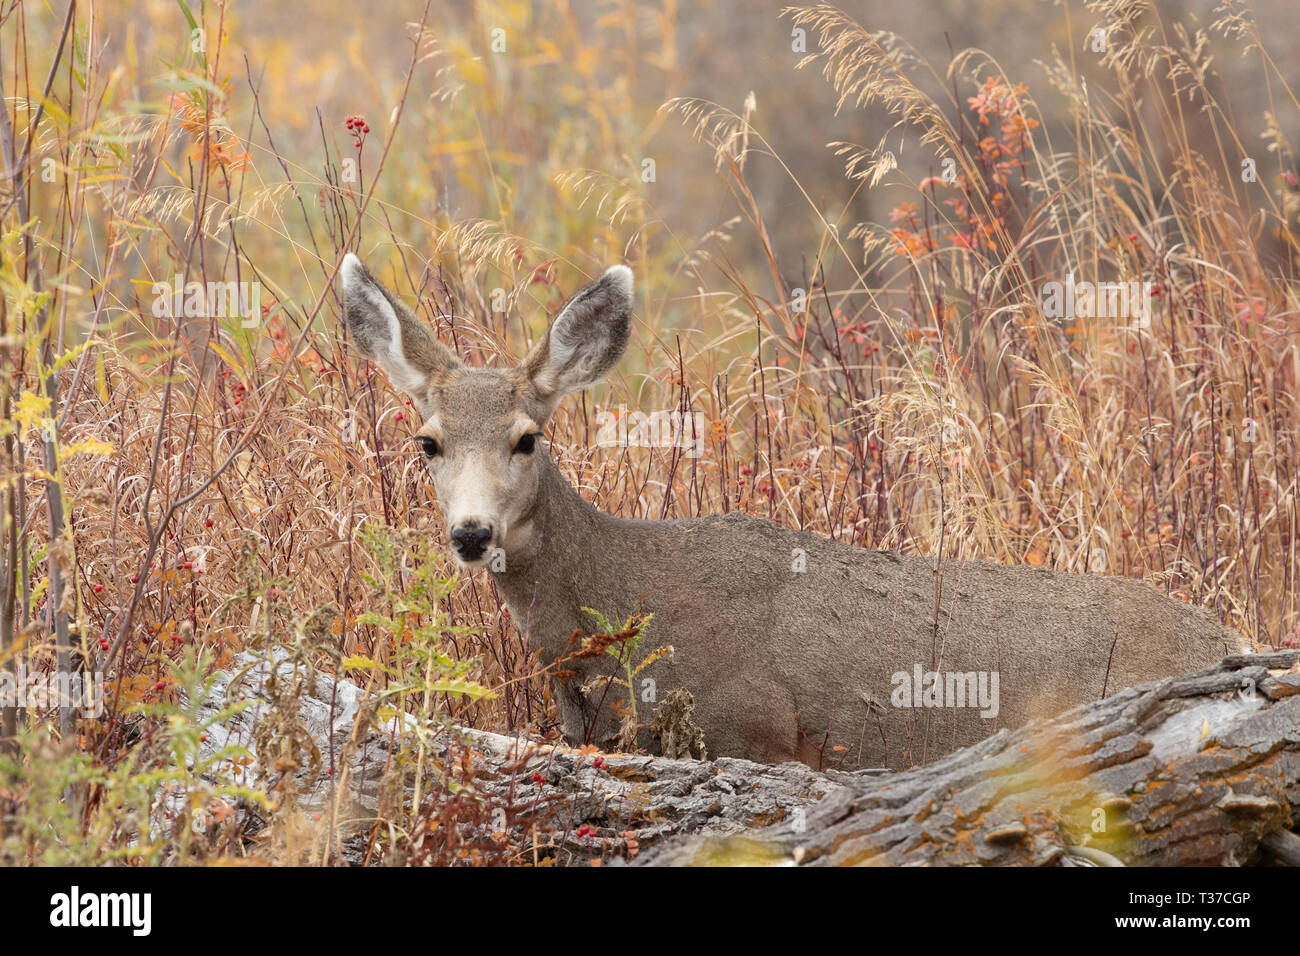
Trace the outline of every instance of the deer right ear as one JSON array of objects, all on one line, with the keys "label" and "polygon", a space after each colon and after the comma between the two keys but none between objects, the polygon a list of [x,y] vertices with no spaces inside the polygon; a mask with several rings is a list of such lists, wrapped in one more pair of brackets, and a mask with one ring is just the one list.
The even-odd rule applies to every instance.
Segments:
[{"label": "deer right ear", "polygon": [[618,361],[628,343],[633,289],[633,273],[627,266],[617,265],[607,269],[600,278],[580,291],[565,305],[544,336],[525,357],[521,367],[537,396],[552,409],[565,394],[581,390],[601,380]]},{"label": "deer right ear", "polygon": [[426,326],[399,299],[376,280],[356,255],[348,253],[341,264],[344,320],[361,354],[379,364],[397,387],[420,400],[430,380],[457,367],[459,363],[454,354],[437,340]]}]

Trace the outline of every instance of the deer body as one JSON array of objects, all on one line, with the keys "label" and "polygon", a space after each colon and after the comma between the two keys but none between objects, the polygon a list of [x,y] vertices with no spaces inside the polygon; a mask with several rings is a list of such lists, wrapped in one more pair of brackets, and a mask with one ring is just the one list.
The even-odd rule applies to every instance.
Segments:
[{"label": "deer body", "polygon": [[[1203,667],[1240,648],[1240,637],[1200,609],[1169,599],[1144,582],[971,561],[947,561],[937,585],[931,558],[861,549],[742,515],[668,521],[630,521],[605,515],[584,501],[551,463],[541,519],[545,542],[572,542],[507,559],[507,571],[493,575],[513,617],[548,662],[565,656],[572,631],[594,626],[583,607],[598,608],[611,619],[653,612],[644,646],[671,643],[675,652],[637,676],[654,679],[658,698],[679,686],[690,691],[708,752],[771,762],[794,759],[853,767],[914,764],[979,741],[990,734],[1151,679]],[[998,674],[998,713],[982,715],[979,706],[893,706],[900,672],[912,684],[918,665],[924,672]],[[593,713],[596,695],[579,690],[596,674],[613,674],[612,661],[599,659],[591,668],[565,663],[580,673],[556,686],[563,723],[572,743],[607,744],[617,731],[616,721]],[[617,685],[604,696],[609,704],[628,691]],[[793,555],[805,555],[805,571],[792,571]],[[940,588],[938,627],[934,627],[935,586]]]},{"label": "deer body", "polygon": [[[344,264],[345,314],[360,347],[416,398],[427,420],[421,433],[459,562],[470,567],[488,566],[492,553],[503,558],[493,576],[514,620],[544,661],[577,673],[552,684],[569,742],[609,746],[620,730],[613,703],[635,693],[642,725],[651,721],[656,703],[678,688],[689,692],[708,754],[774,762],[799,758],[816,766],[904,766],[941,756],[993,733],[1139,683],[1205,666],[1241,647],[1242,639],[1205,611],[1168,598],[1140,581],[951,559],[937,570],[932,558],[866,550],[741,514],[659,522],[607,516],[584,500],[531,438],[563,395],[602,377],[624,348],[631,289],[631,273],[618,266],[572,300],[518,370],[501,371],[464,368],[351,256]],[[611,656],[568,660],[572,632],[596,629],[588,607],[612,620],[654,614],[638,656],[661,644],[674,650],[638,674],[631,689],[611,682],[622,671]],[[653,729],[643,727],[637,743],[655,747]]]}]

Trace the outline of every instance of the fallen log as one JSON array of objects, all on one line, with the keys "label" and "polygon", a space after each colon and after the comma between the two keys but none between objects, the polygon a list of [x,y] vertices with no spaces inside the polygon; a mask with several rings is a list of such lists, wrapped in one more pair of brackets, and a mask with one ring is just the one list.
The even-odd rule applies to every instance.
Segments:
[{"label": "fallen log", "polygon": [[[1261,862],[1295,864],[1300,839],[1288,832],[1300,817],[1300,651],[1234,656],[1200,672],[1139,686],[1013,731],[1005,731],[926,766],[899,773],[816,771],[801,764],[763,765],[731,758],[703,761],[593,752],[462,728],[426,730],[426,746],[442,767],[472,761],[472,791],[497,822],[480,837],[515,846],[518,861],[655,865],[750,863],[794,865],[1240,865]],[[301,808],[317,812],[346,803],[332,818],[351,822],[341,841],[344,861],[374,859],[366,846],[396,801],[411,800],[415,781],[390,758],[402,735],[417,732],[408,719],[381,721],[366,713],[369,698],[353,683],[316,673],[296,694],[301,728],[340,765],[335,774],[313,761],[296,768],[293,791]],[[300,676],[287,661],[272,665],[244,656],[239,670],[221,675],[205,709],[242,695],[264,702]],[[254,741],[260,708],[253,707],[212,730],[207,747]]]},{"label": "fallen log", "polygon": [[[807,865],[944,864],[1051,865],[1112,860],[1128,865],[1240,865],[1271,857],[1280,863],[1294,860],[1293,827],[1300,807],[1300,674],[1296,672],[1297,651],[1228,657],[1215,668],[1134,688],[1015,731],[1003,731],[981,743],[911,772],[849,783],[850,799],[808,807],[805,819],[782,822],[746,838],[743,853]],[[640,863],[679,865],[726,858],[730,841],[712,837],[684,837],[664,844]]]}]

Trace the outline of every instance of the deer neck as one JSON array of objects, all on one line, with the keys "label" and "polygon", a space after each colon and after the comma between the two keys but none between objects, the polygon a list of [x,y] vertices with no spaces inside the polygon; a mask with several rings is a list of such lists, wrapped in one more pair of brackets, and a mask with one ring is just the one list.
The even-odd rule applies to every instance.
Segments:
[{"label": "deer neck", "polygon": [[603,549],[613,531],[614,520],[584,500],[565,478],[548,455],[533,510],[528,517],[529,531],[525,543],[506,554],[506,569],[491,574],[519,630],[530,634],[530,640],[548,662],[564,652],[574,627],[588,628],[592,621],[580,610],[583,604],[595,599],[592,595],[603,590],[597,578],[608,565]]}]

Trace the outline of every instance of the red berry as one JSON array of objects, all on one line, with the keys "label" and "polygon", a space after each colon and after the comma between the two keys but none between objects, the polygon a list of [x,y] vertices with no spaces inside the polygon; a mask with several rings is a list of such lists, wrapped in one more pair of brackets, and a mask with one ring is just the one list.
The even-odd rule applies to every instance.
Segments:
[{"label": "red berry", "polygon": [[531,778],[533,783],[543,783],[545,779],[542,774],[538,773],[534,773]]},{"label": "red berry", "polygon": [[138,576],[133,574],[130,578],[131,583],[137,583],[138,581]]},{"label": "red berry", "polygon": [[161,691],[165,689],[165,681],[158,681],[156,685],[156,690]]},{"label": "red berry", "polygon": [[93,589],[95,593],[99,593],[103,591],[103,586],[99,584],[95,584]]},{"label": "red berry", "polygon": [[205,527],[209,528],[213,527],[214,523],[212,519],[205,520]]}]

